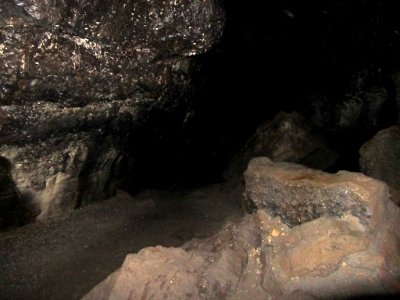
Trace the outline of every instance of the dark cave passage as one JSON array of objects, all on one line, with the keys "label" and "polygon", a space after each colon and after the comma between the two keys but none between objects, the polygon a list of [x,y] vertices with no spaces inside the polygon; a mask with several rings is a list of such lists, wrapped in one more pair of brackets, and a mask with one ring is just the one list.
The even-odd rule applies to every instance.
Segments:
[{"label": "dark cave passage", "polygon": [[[265,299],[327,299],[334,294],[339,299],[356,299],[361,295],[396,295],[400,276],[398,223],[400,199],[400,24],[394,0],[316,1],[279,0],[275,1],[183,0],[168,1],[154,0],[60,1],[50,6],[47,0],[5,0],[0,5],[0,299],[89,299],[126,298],[113,292],[130,291],[130,297],[182,299]],[[173,271],[178,278],[178,288],[169,285]],[[124,271],[138,269],[134,275]],[[139,294],[143,285],[149,289]]]},{"label": "dark cave passage", "polygon": [[[259,125],[272,118],[280,111],[290,112],[296,111],[304,115],[314,129],[339,154],[336,162],[326,170],[333,172],[341,169],[359,171],[359,148],[379,131],[396,123],[398,116],[398,93],[394,76],[398,70],[400,61],[398,53],[400,38],[398,31],[400,24],[394,13],[393,3],[382,1],[355,1],[350,3],[333,1],[308,1],[300,4],[295,1],[277,1],[267,4],[254,1],[243,3],[225,1],[226,25],[222,39],[214,49],[196,58],[196,71],[192,80],[194,90],[191,96],[193,106],[183,130],[170,132],[161,144],[154,147],[154,157],[159,148],[164,149],[160,161],[154,162],[154,167],[160,170],[160,185],[165,184],[165,177],[172,179],[170,169],[176,170],[175,178],[179,181],[206,182],[221,180],[221,174],[232,158],[255,132]],[[377,108],[372,104],[374,96],[379,104]],[[155,184],[153,171],[149,176]],[[157,118],[162,125],[166,119]]]}]

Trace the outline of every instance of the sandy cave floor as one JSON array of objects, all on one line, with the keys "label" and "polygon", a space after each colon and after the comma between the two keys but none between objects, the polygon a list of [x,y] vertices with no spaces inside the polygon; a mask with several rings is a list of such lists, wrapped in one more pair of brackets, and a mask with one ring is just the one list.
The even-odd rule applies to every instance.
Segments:
[{"label": "sandy cave floor", "polygon": [[145,191],[134,197],[121,191],[111,199],[85,207],[62,217],[34,223],[6,232],[0,233],[0,300],[47,299],[79,299],[121,265],[127,253],[136,253],[144,247],[160,245],[176,247],[193,238],[202,238],[214,235],[227,221],[238,222],[244,213],[239,203],[243,187],[242,183],[232,182],[191,189],[176,189],[169,191]]}]

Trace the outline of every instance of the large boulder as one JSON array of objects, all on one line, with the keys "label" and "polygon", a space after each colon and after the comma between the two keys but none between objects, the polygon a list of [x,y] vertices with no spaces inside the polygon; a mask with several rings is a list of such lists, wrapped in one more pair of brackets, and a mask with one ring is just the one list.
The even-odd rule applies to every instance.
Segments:
[{"label": "large boulder", "polygon": [[272,161],[264,156],[252,160],[245,174],[246,181],[245,200],[247,207],[262,209],[269,218],[264,219],[265,225],[271,231],[265,240],[271,245],[273,250],[268,250],[270,254],[270,263],[276,271],[276,278],[281,283],[284,294],[300,289],[318,297],[331,298],[394,293],[399,291],[398,283],[400,278],[400,241],[397,228],[400,210],[390,200],[389,188],[384,183],[359,173],[340,171],[334,175],[295,164]]},{"label": "large boulder", "polygon": [[[122,0],[94,1],[3,0],[0,4],[0,156],[9,161],[11,176],[23,200],[28,203],[34,203],[43,218],[95,200],[101,200],[113,194],[118,186],[123,183],[121,178],[138,178],[137,164],[145,165],[147,150],[152,148],[149,141],[159,139],[178,128],[182,128],[187,114],[191,108],[187,96],[191,88],[191,74],[196,71],[196,65],[192,63],[192,57],[208,51],[221,37],[224,20],[223,11],[216,0],[182,0],[170,1]],[[129,186],[135,186],[135,182],[130,181]],[[10,214],[3,210],[0,214]]]},{"label": "large boulder", "polygon": [[232,294],[248,264],[248,251],[255,248],[259,242],[258,220],[252,216],[246,216],[239,226],[227,225],[217,236],[204,240],[195,240],[186,244],[181,248],[167,248],[159,246],[146,248],[135,254],[131,254],[127,256],[121,268],[111,275],[86,295],[83,299],[171,299],[223,299]]},{"label": "large boulder", "polygon": [[263,209],[273,216],[280,216],[287,225],[294,226],[317,219],[323,216],[329,216],[342,217],[349,214],[359,218],[361,222],[368,223],[372,221],[372,210],[376,215],[377,209],[383,203],[376,203],[383,200],[374,198],[368,199],[373,187],[378,189],[379,185],[371,185],[374,180],[361,174],[356,174],[342,170],[336,174],[330,174],[308,168],[300,165],[282,162],[274,162],[265,157],[252,159],[245,173],[246,185],[245,198],[246,207],[250,208]]},{"label": "large boulder", "polygon": [[[247,215],[239,223],[227,224],[213,237],[203,240],[192,240],[180,248],[153,247],[144,249],[137,254],[127,256],[123,266],[87,294],[83,299],[151,299],[155,298],[174,299],[337,299],[375,295],[389,295],[399,293],[400,267],[400,238],[397,228],[400,211],[389,199],[388,187],[383,183],[358,173],[327,174],[298,165],[286,163],[274,163],[266,158],[253,159],[246,174],[246,196],[248,201],[254,201],[260,208],[255,214]],[[315,207],[315,213],[311,212],[307,218],[293,221],[292,206],[288,212],[282,208],[289,203],[299,206],[300,211],[305,207]],[[269,193],[260,192],[270,187]]]},{"label": "large boulder", "polygon": [[383,181],[388,184],[391,194],[391,198],[396,204],[400,205],[400,126],[393,126],[391,127],[380,131],[370,140],[363,145],[360,149],[360,167],[362,172],[369,176]]},{"label": "large boulder", "polygon": [[282,161],[298,163],[314,168],[324,170],[333,164],[336,158],[336,154],[334,150],[330,149],[319,135],[315,131],[301,114],[294,112],[288,113],[280,112],[273,119],[259,126],[254,136],[247,142],[244,157],[245,167],[253,157],[266,156],[275,161]]},{"label": "large boulder", "polygon": [[233,176],[242,175],[251,159],[255,157],[264,156],[270,157],[273,161],[284,161],[302,164],[312,168],[324,170],[334,165],[338,155],[336,150],[329,146],[320,133],[298,112],[279,112],[274,118],[260,125],[257,129],[253,136],[249,138],[244,147],[235,154],[230,163],[224,175],[228,178]]}]

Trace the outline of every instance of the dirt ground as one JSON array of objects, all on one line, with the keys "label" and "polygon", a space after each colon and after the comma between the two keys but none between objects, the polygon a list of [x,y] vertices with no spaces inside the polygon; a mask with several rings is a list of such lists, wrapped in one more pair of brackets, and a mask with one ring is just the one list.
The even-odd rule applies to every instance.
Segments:
[{"label": "dirt ground", "polygon": [[145,247],[159,245],[176,247],[193,238],[204,238],[212,235],[228,221],[239,221],[243,214],[240,203],[240,199],[243,188],[242,183],[231,182],[218,184],[192,189],[176,189],[168,191],[145,191],[134,197],[121,191],[115,197],[103,202],[88,206],[58,218],[34,223],[6,232],[0,233],[0,299],[18,300],[29,299],[69,299],[79,299],[121,265],[127,253],[135,253]]}]

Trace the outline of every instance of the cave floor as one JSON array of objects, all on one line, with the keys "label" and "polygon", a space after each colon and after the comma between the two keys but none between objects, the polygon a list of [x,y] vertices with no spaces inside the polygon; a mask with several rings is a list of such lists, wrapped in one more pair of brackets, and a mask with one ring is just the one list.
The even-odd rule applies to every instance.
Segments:
[{"label": "cave floor", "polygon": [[243,214],[240,204],[240,199],[243,188],[242,183],[229,182],[190,189],[176,189],[165,191],[147,190],[134,197],[120,190],[115,197],[99,203],[90,205],[63,216],[34,223],[15,229],[0,234],[0,299],[20,300],[25,299],[79,299],[106,277],[120,267],[127,253],[136,253],[144,247],[160,245],[176,247],[193,238],[203,238],[213,235],[227,222],[240,220]]}]

